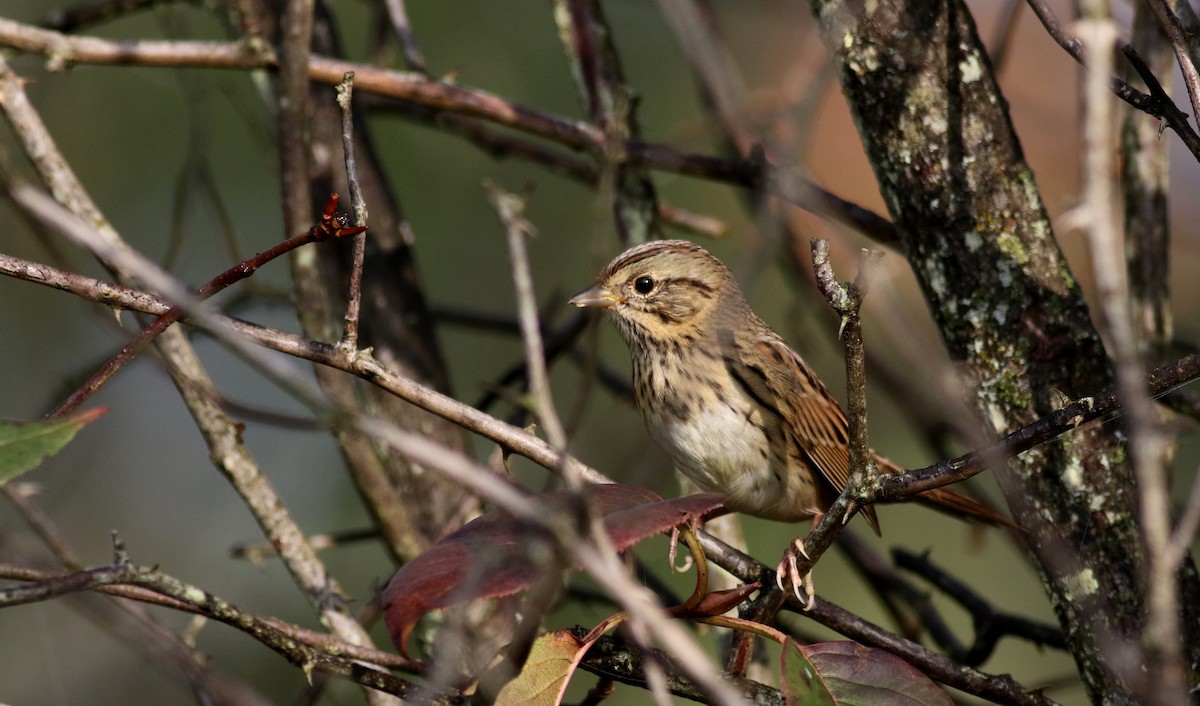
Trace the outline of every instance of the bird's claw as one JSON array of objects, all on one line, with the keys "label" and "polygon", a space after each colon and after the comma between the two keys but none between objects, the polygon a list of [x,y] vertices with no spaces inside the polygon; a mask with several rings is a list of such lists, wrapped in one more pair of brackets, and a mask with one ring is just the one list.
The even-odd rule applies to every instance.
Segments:
[{"label": "bird's claw", "polygon": [[[797,553],[812,561],[804,546],[802,539],[798,538],[785,552],[776,569],[776,582],[780,590],[791,592],[801,604],[805,611],[811,610],[815,604],[815,587],[811,570],[801,576],[798,568]],[[789,585],[785,588],[784,581],[785,574]]]},{"label": "bird's claw", "polygon": [[677,525],[671,532],[669,543],[669,553],[668,560],[672,571],[676,573],[684,573],[690,570],[693,564],[693,560],[690,554],[685,555],[685,559],[682,565],[677,565],[677,550],[679,542],[680,530]]}]

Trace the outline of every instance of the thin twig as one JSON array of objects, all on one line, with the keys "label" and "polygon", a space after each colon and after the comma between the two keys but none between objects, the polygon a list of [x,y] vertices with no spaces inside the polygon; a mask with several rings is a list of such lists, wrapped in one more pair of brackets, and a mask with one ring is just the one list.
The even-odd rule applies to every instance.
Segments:
[{"label": "thin twig", "polygon": [[[299,247],[331,238],[341,237],[362,233],[362,228],[344,228],[345,214],[336,213],[337,195],[332,195],[327,205],[322,221],[304,233],[290,238],[229,268],[192,293],[195,298],[202,301],[238,282],[253,275],[261,266]],[[184,312],[181,308],[175,307],[162,314],[139,332],[81,386],[46,416],[52,417],[63,416],[73,411],[94,394],[169,326],[180,318]]]},{"label": "thin twig", "polygon": [[[421,75],[384,70],[377,67],[313,55],[309,59],[309,80],[336,86],[348,70],[356,74],[356,90],[416,102],[430,109],[477,117],[547,139],[573,149],[599,153],[614,147],[603,132],[590,124],[531,109],[483,91],[429,79]],[[270,49],[241,42],[127,41],[118,42],[88,37],[73,37],[0,18],[0,44],[50,57],[61,66],[78,63],[207,68],[244,69],[277,68],[279,59]],[[774,168],[754,160],[721,158],[684,152],[674,148],[630,138],[617,145],[631,164],[757,189],[764,188],[795,205],[856,229],[882,244],[899,242],[892,224],[876,213],[844,200],[785,169]]]},{"label": "thin twig", "polygon": [[857,508],[865,493],[878,486],[880,473],[873,463],[867,438],[866,419],[864,356],[858,312],[868,283],[867,272],[882,254],[864,251],[859,274],[854,284],[849,286],[838,284],[828,259],[828,240],[814,239],[812,243],[813,264],[819,287],[842,320],[840,335],[845,345],[848,393],[847,415],[850,435],[849,456],[850,477],[845,489],[804,539],[805,555],[797,558],[797,570],[800,575],[807,573],[829,547]]},{"label": "thin twig", "polygon": [[[494,129],[484,121],[429,108],[415,103],[384,99],[374,96],[372,115],[393,115],[435,127],[444,132],[462,137],[495,159],[514,158],[537,164],[555,173],[600,189],[602,180],[600,172],[592,160],[551,147],[525,137]],[[661,201],[658,205],[658,217],[663,223],[685,231],[711,237],[721,237],[728,234],[729,225],[713,216],[693,212],[673,204]]]},{"label": "thin twig", "polygon": [[[1049,706],[1053,703],[1037,689],[1026,689],[1007,675],[990,675],[965,667],[952,659],[886,630],[818,596],[811,610],[805,610],[796,597],[790,596],[787,606],[805,617],[863,644],[886,650],[912,664],[935,680],[947,685],[998,703],[1022,706]],[[705,532],[698,532],[698,536],[709,559],[745,583],[761,580],[770,570],[762,564]],[[846,500],[844,494],[838,502]]]},{"label": "thin twig", "polygon": [[[566,449],[566,434],[556,410],[551,393],[531,271],[529,266],[526,238],[533,234],[533,227],[524,217],[525,197],[507,192],[488,181],[485,185],[489,197],[504,226],[516,294],[518,316],[525,357],[525,366],[530,384],[533,406],[551,444],[557,449]],[[579,489],[583,480],[574,474],[569,474],[564,477],[570,488]]]},{"label": "thin twig", "polygon": [[[178,609],[189,609],[185,604],[138,587],[128,586],[106,586],[96,590],[115,597],[127,597],[132,600],[115,600],[102,603],[82,594],[64,596],[74,608],[82,612],[97,625],[122,641],[146,661],[159,667],[170,676],[182,678],[195,693],[198,700],[218,706],[273,706],[274,702],[261,695],[251,685],[228,673],[223,672],[181,634],[160,622],[137,601],[148,601]],[[36,581],[59,576],[64,573],[4,564],[0,569],[0,574],[7,578]]]},{"label": "thin twig", "polygon": [[891,552],[898,566],[919,574],[956,602],[971,615],[975,636],[973,643],[968,649],[960,646],[950,651],[950,656],[966,665],[974,667],[979,666],[992,654],[1001,638],[1007,635],[1025,638],[1034,644],[1067,650],[1066,638],[1060,629],[1001,611],[996,608],[964,583],[936,566],[926,555],[917,555],[895,547]]},{"label": "thin twig", "polygon": [[[1123,100],[1139,110],[1165,121],[1172,128],[1195,157],[1200,160],[1200,137],[1188,122],[1188,116],[1180,111],[1169,98],[1164,101],[1160,96],[1141,93],[1117,76],[1111,76],[1109,80],[1110,90]],[[1051,37],[1081,65],[1086,64],[1085,52],[1079,39],[1071,35],[1063,28],[1045,0],[1026,0]]]},{"label": "thin twig", "polygon": [[638,137],[639,132],[633,93],[626,84],[611,30],[603,13],[603,4],[595,0],[554,0],[554,17],[569,65],[583,98],[585,110],[592,124],[602,132],[604,139],[596,153],[600,169],[599,191],[602,198],[610,199],[614,221],[620,241],[626,245],[644,242],[659,232],[657,194],[644,166],[628,160],[624,144],[628,139]]},{"label": "thin twig", "polygon": [[[412,684],[389,673],[365,666],[352,655],[343,656],[337,644],[329,642],[316,649],[299,640],[296,632],[282,630],[277,623],[259,618],[196,586],[185,583],[154,568],[137,566],[119,559],[111,565],[46,578],[12,588],[0,589],[0,608],[38,602],[81,591],[99,590],[104,587],[126,585],[148,590],[186,607],[190,611],[230,625],[248,634],[297,665],[309,670],[328,672],[387,693],[403,696],[412,689]],[[381,654],[390,663],[395,664],[395,656]],[[357,652],[351,645],[347,652]]]},{"label": "thin twig", "polygon": [[1145,0],[1154,12],[1175,53],[1176,60],[1184,80],[1190,99],[1194,116],[1200,116],[1200,76],[1193,61],[1186,36],[1179,19],[1164,0]]},{"label": "thin twig", "polygon": [[1114,107],[1107,85],[1116,30],[1111,18],[1099,17],[1082,20],[1076,26],[1090,56],[1084,82],[1085,123],[1084,189],[1082,203],[1073,214],[1087,235],[1101,308],[1108,331],[1110,353],[1113,358],[1118,391],[1129,427],[1130,460],[1136,477],[1143,556],[1148,564],[1148,623],[1141,640],[1145,643],[1145,660],[1157,704],[1186,704],[1187,684],[1183,662],[1176,574],[1184,556],[1170,556],[1166,551],[1172,529],[1167,475],[1165,431],[1160,427],[1148,393],[1132,319],[1126,271],[1123,260],[1124,242],[1119,219],[1116,215],[1117,192],[1115,174],[1117,135]]},{"label": "thin twig", "polygon": [[[552,446],[537,437],[401,375],[366,354],[350,357],[340,354],[334,346],[262,326],[220,316],[213,311],[211,317],[184,316],[184,322],[210,330],[220,325],[229,335],[275,351],[354,374],[411,403],[490,440],[549,469],[558,468],[562,458]],[[1120,413],[1120,407],[1115,393],[1078,399],[981,449],[922,468],[882,476],[873,499],[876,503],[898,502],[910,496],[970,478],[992,467],[1090,422]],[[1,254],[0,273],[57,288],[105,305],[159,315],[171,306],[152,295]],[[1152,371],[1146,380],[1151,394],[1157,398],[1200,378],[1200,354],[1192,354]],[[568,456],[568,463],[578,464],[577,468],[590,482],[607,482],[603,475]]]},{"label": "thin twig", "polygon": [[[337,89],[337,101],[341,110],[342,139],[345,167],[353,210],[355,214],[355,225],[364,229],[367,221],[367,211],[358,177],[355,155],[354,126],[352,107],[354,73],[348,71]],[[362,295],[362,279],[366,248],[366,235],[365,230],[355,237],[350,269],[344,329],[340,344],[351,350],[358,348],[359,321]]]},{"label": "thin twig", "polygon": [[423,74],[428,74],[426,61],[413,32],[407,13],[404,0],[384,0],[390,22],[402,49],[406,64],[409,70]]}]

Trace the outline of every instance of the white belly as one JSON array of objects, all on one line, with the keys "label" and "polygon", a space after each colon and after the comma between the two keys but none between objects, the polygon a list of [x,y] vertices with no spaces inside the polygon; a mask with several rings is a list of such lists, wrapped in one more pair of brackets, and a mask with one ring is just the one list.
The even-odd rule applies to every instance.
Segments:
[{"label": "white belly", "polygon": [[789,488],[788,484],[796,480],[785,468],[775,466],[772,461],[781,457],[772,453],[760,425],[759,413],[756,409],[747,415],[724,404],[709,404],[702,410],[693,411],[691,423],[664,416],[646,420],[653,438],[672,457],[677,469],[706,491],[723,493],[728,496],[727,507],[731,510],[769,519],[791,521],[811,516],[817,508],[810,484],[805,488]]},{"label": "white belly", "polygon": [[770,475],[766,438],[748,416],[726,405],[712,404],[701,410],[695,410],[689,424],[673,419],[647,420],[652,436],[672,457],[680,471],[706,490],[734,495],[730,490],[744,479]]}]

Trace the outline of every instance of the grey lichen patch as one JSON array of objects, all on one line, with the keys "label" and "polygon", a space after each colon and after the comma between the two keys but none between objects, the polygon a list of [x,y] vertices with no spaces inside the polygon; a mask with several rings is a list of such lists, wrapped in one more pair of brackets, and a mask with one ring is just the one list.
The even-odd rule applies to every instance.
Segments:
[{"label": "grey lichen patch", "polygon": [[1072,601],[1078,601],[1094,594],[1098,591],[1100,586],[1093,569],[1089,567],[1082,570],[1075,575],[1063,577],[1063,586],[1066,592],[1066,597]]},{"label": "grey lichen patch", "polygon": [[1018,343],[993,345],[984,350],[981,344],[975,352],[975,364],[983,366],[986,370],[976,391],[976,396],[992,427],[999,433],[1008,433],[1019,420],[1020,415],[1013,415],[1014,410],[1028,410],[1032,405],[1032,396],[1024,377],[1025,365],[1021,362],[1027,359],[1028,347]]},{"label": "grey lichen patch", "polygon": [[993,310],[992,315],[993,320],[998,324],[1002,326],[1008,322],[1009,308],[1009,304],[1005,301],[1002,300],[997,302]]},{"label": "grey lichen patch", "polygon": [[945,298],[946,293],[949,291],[949,286],[941,266],[941,261],[934,257],[930,257],[923,260],[924,268],[928,285],[939,298]]},{"label": "grey lichen patch", "polygon": [[978,300],[973,300],[963,316],[973,329],[984,329],[986,325],[985,323],[988,316],[987,302]]},{"label": "grey lichen patch", "polygon": [[63,41],[55,46],[47,55],[46,64],[47,71],[52,72],[66,71],[72,68],[78,59],[75,49],[69,42]]},{"label": "grey lichen patch", "polygon": [[929,141],[930,136],[942,136],[947,132],[948,126],[947,116],[942,101],[942,94],[944,87],[927,76],[922,76],[912,85],[904,103],[904,112],[900,117],[900,135],[903,144],[930,147],[938,143]]},{"label": "grey lichen patch", "polygon": [[843,37],[843,47],[846,51],[846,56],[844,68],[858,76],[862,76],[879,70],[881,64],[877,47],[868,43],[856,44],[856,35],[848,30]]},{"label": "grey lichen patch", "polygon": [[969,47],[961,47],[961,49],[967,56],[957,64],[962,83],[973,83],[980,80],[984,75],[983,66],[978,56],[973,53],[969,53]]},{"label": "grey lichen patch", "polygon": [[[973,145],[976,149],[964,151],[964,159],[969,158],[973,160],[978,157],[978,151],[982,146],[996,142],[994,126],[985,116],[978,113],[969,113],[962,122],[962,138],[967,143]],[[976,189],[989,179],[994,178],[993,173],[985,168],[975,170],[965,170],[971,186]]]},{"label": "grey lichen patch", "polygon": [[185,601],[194,605],[202,605],[206,603],[208,599],[207,594],[202,590],[193,586],[188,586],[183,593],[183,598]]},{"label": "grey lichen patch", "polygon": [[610,666],[616,668],[619,673],[631,675],[635,673],[639,667],[639,665],[630,652],[622,651],[617,651],[610,655],[611,660]]},{"label": "grey lichen patch", "polygon": [[1063,469],[1062,476],[1064,484],[1068,489],[1074,492],[1081,492],[1085,490],[1084,475],[1084,469],[1081,461],[1078,457],[1073,455],[1067,461]]},{"label": "grey lichen patch", "polygon": [[928,132],[932,134],[939,135],[945,134],[947,130],[947,121],[944,115],[937,113],[929,113],[923,118],[922,123]]}]

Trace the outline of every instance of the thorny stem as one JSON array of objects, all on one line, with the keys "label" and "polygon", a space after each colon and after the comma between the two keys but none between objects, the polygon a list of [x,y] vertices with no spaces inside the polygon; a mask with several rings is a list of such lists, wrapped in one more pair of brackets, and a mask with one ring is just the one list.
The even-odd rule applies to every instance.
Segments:
[{"label": "thorny stem", "polygon": [[[42,577],[30,583],[0,590],[0,608],[39,602],[82,591],[105,591],[113,587],[128,586],[148,591],[149,595],[126,591],[124,597],[162,604],[208,617],[239,629],[307,671],[315,670],[337,675],[388,693],[402,696],[410,692],[412,683],[353,660],[368,654],[375,655],[377,651],[367,651],[342,643],[326,642],[323,649],[312,647],[300,640],[301,633],[289,630],[285,624],[255,616],[200,588],[167,575],[155,568],[133,565],[118,548],[114,564],[55,576]],[[408,668],[420,672],[420,665],[414,662],[397,662],[394,656],[378,653],[394,666],[406,664]],[[317,643],[327,637],[304,632]]]},{"label": "thorny stem", "polygon": [[879,253],[864,252],[857,281],[850,285],[838,284],[829,260],[828,241],[815,238],[812,242],[813,265],[819,288],[841,318],[841,337],[845,347],[847,367],[850,477],[846,487],[804,540],[805,555],[797,557],[797,573],[806,574],[829,547],[857,508],[864,491],[877,486],[879,474],[871,460],[866,426],[865,377],[865,359],[859,316],[859,310],[868,285],[867,271],[879,258]]},{"label": "thorny stem", "polygon": [[[1083,201],[1075,213],[1087,236],[1101,308],[1107,328],[1118,393],[1128,418],[1130,459],[1137,481],[1141,536],[1148,565],[1147,586],[1148,623],[1142,635],[1150,659],[1146,666],[1157,704],[1184,704],[1187,688],[1182,653],[1176,573],[1184,556],[1168,556],[1166,549],[1171,529],[1164,432],[1159,425],[1145,383],[1133,321],[1123,257],[1124,240],[1114,206],[1118,190],[1115,181],[1116,117],[1104,82],[1110,70],[1112,41],[1117,31],[1104,5],[1093,16],[1078,23],[1079,34],[1091,54],[1088,69],[1084,76],[1085,140]],[[1138,675],[1121,675],[1129,682]]]},{"label": "thorny stem", "polygon": [[[272,350],[354,374],[414,404],[501,445],[549,469],[557,468],[563,458],[553,447],[525,431],[395,373],[368,355],[355,362],[337,351],[336,347],[292,334],[221,316],[218,320],[243,339]],[[1056,411],[1008,434],[987,447],[927,466],[881,477],[871,500],[876,503],[898,502],[910,496],[970,478],[994,466],[1093,421],[1117,415],[1122,411],[1115,393],[1071,401]],[[46,265],[0,254],[0,273],[66,291],[108,306],[159,315],[170,308],[164,301],[141,291],[67,272]],[[1160,397],[1200,377],[1200,354],[1192,354],[1150,372],[1147,381],[1151,396]],[[576,464],[590,482],[604,482],[604,477],[567,455],[567,463]],[[182,321],[209,329],[204,320],[185,315]]]},{"label": "thorny stem", "polygon": [[[557,449],[566,449],[566,434],[555,408],[550,388],[543,343],[525,238],[533,233],[533,226],[523,217],[526,197],[506,192],[491,181],[484,184],[489,197],[504,226],[517,298],[518,316],[533,404],[537,416],[546,431],[549,442]],[[581,480],[573,474],[566,474],[570,488],[580,488]]]}]

